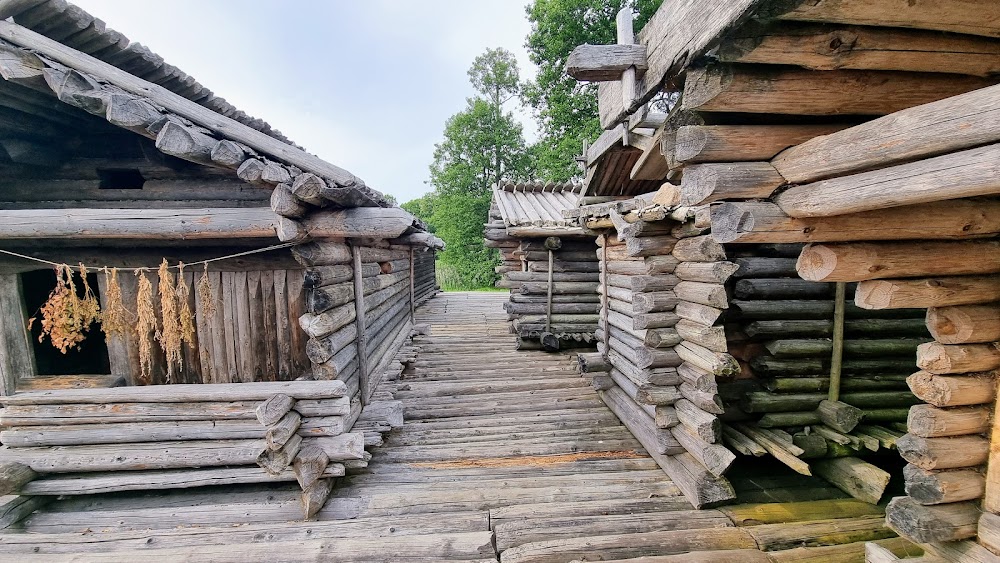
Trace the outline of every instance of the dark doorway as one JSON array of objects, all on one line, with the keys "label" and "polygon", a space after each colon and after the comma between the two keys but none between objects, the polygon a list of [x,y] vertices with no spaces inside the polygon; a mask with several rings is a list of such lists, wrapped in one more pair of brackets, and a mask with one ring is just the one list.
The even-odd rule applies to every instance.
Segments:
[{"label": "dark doorway", "polygon": [[[47,338],[40,342],[41,323],[37,321],[32,325],[31,334],[38,375],[80,375],[111,374],[109,354],[105,336],[96,322],[86,334],[86,338],[77,349],[68,350],[66,354],[53,347]],[[33,271],[21,274],[26,309],[29,315],[35,315],[45,302],[56,285],[56,276],[53,269]],[[98,280],[96,274],[88,274],[88,284],[97,294]],[[79,274],[74,274],[74,282],[82,297],[82,280]]]}]

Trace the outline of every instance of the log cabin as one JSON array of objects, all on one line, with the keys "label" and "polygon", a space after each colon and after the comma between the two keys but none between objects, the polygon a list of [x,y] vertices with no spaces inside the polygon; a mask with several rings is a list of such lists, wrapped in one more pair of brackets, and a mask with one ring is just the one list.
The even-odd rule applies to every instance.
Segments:
[{"label": "log cabin", "polygon": [[[1000,57],[1000,11],[993,1],[878,2],[745,0],[729,2],[666,2],[636,35],[627,9],[619,14],[618,45],[578,47],[567,60],[567,72],[577,80],[597,82],[603,135],[585,150],[585,197],[606,196],[616,200],[565,212],[596,237],[601,265],[599,352],[578,357],[607,404],[631,430],[696,507],[729,502],[735,494],[725,475],[730,468],[772,456],[798,473],[820,477],[860,500],[888,503],[887,524],[900,535],[920,544],[935,561],[994,561],[1000,553],[997,531],[1000,507],[996,410],[998,268],[992,254],[998,218],[997,131],[991,115],[1000,99],[996,75]],[[896,561],[898,557],[871,545],[868,561]],[[654,279],[671,287],[654,292],[640,288]]]},{"label": "log cabin", "polygon": [[485,246],[499,249],[502,263],[495,269],[501,277],[496,286],[511,290],[510,301],[504,305],[511,321],[511,333],[518,335],[518,349],[544,348],[553,352],[561,348],[593,346],[599,304],[595,292],[598,277],[595,241],[581,227],[563,217],[563,212],[578,207],[583,185],[570,183],[518,182],[493,186],[489,223],[485,224]]},{"label": "log cabin", "polygon": [[[303,516],[315,515],[330,494],[333,480],[347,469],[363,467],[384,432],[401,424],[402,408],[380,384],[398,376],[410,355],[414,308],[435,294],[434,255],[443,245],[425,226],[346,170],[310,154],[263,121],[245,114],[139,43],[132,41],[66,1],[6,0],[0,3],[0,405],[0,493],[3,497],[3,529],[60,496],[257,483],[299,482]],[[123,328],[93,327],[57,351],[55,334],[42,335],[48,297],[67,283],[71,298],[88,294],[107,311],[118,305]]]}]

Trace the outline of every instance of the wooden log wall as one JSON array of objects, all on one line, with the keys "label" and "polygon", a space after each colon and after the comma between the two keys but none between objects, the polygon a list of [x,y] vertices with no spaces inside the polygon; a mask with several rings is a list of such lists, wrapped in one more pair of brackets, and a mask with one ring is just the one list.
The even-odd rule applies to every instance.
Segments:
[{"label": "wooden log wall", "polygon": [[[304,517],[312,516],[324,504],[336,477],[343,476],[348,467],[358,469],[367,465],[366,445],[382,441],[379,431],[351,430],[362,413],[361,404],[350,400],[348,387],[342,382],[290,382],[81,389],[22,393],[0,398],[4,407],[0,422],[0,438],[5,446],[0,454],[0,489],[27,496],[83,495],[119,491],[155,490],[229,484],[298,481],[303,491],[301,499]],[[399,407],[398,403],[385,403],[386,408]]]},{"label": "wooden log wall", "polygon": [[[508,235],[499,216],[499,212],[495,210],[491,222],[485,225],[486,247],[499,249],[502,261],[495,271],[502,276],[495,286],[511,290],[510,301],[504,305],[511,323],[511,332],[519,337],[519,347],[536,348],[543,333],[551,333],[562,347],[593,347],[598,326],[600,299],[597,293],[599,282],[599,263],[595,251],[597,247],[590,238],[570,237],[558,237],[546,247],[546,238],[521,238]],[[552,251],[551,294],[551,307],[550,302],[549,250],[550,246],[558,246]]]},{"label": "wooden log wall", "polygon": [[612,210],[612,221],[618,228],[598,237],[601,274],[598,292],[602,298],[597,335],[599,356],[581,355],[581,364],[587,372],[604,369],[608,373],[594,378],[594,385],[608,405],[652,455],[695,507],[713,506],[734,499],[735,493],[725,476],[736,457],[723,443],[722,425],[718,417],[723,411],[715,378],[732,375],[739,369],[736,360],[727,353],[725,333],[717,321],[728,304],[724,284],[736,267],[726,260],[724,249],[706,234],[707,228],[696,225],[694,219],[629,222]]},{"label": "wooden log wall", "polygon": [[[741,362],[740,378],[721,383],[731,445],[749,455],[769,453],[800,473],[820,476],[861,500],[878,503],[890,478],[888,472],[856,458],[897,449],[897,440],[903,437],[908,408],[919,400],[910,392],[906,384],[918,346],[932,339],[923,322],[924,310],[871,311],[852,304],[857,284],[846,284],[842,328],[837,331],[837,285],[800,279],[795,266],[802,244],[749,244],[727,246],[727,252],[739,267],[729,285],[730,307],[724,316],[729,350]],[[839,369],[830,372],[836,355]],[[747,442],[761,447],[737,448]]]}]

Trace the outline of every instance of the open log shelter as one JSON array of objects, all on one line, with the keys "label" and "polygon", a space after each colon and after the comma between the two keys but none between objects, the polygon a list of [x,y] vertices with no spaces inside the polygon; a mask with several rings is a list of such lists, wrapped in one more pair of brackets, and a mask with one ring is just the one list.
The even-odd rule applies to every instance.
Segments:
[{"label": "open log shelter", "polygon": [[[336,477],[368,463],[365,448],[381,444],[381,433],[401,424],[401,406],[379,384],[398,375],[412,354],[404,348],[414,331],[414,307],[434,294],[434,252],[444,245],[420,223],[351,173],[306,152],[264,122],[243,113],[140,44],[131,41],[77,7],[62,1],[0,1],[0,403],[0,471],[3,493],[22,492],[3,508],[4,528],[57,496],[218,485],[298,481],[305,517],[321,509]],[[82,304],[104,309],[74,328]],[[104,324],[88,327],[100,315]]]},{"label": "open log shelter", "polygon": [[592,346],[597,325],[598,300],[595,292],[598,280],[598,266],[594,252],[596,248],[592,238],[583,228],[563,217],[563,212],[577,208],[581,200],[582,184],[528,182],[494,185],[489,224],[485,225],[485,245],[500,250],[502,261],[496,272],[503,278],[496,285],[511,290],[510,301],[504,305],[512,322],[511,331],[519,337],[519,347],[530,349],[540,346],[551,351],[564,347]]},{"label": "open log shelter", "polygon": [[[601,267],[599,353],[579,356],[602,397],[647,449],[663,454],[657,461],[697,507],[725,503],[735,496],[726,476],[731,467],[772,456],[798,473],[821,477],[854,497],[871,503],[888,502],[887,525],[943,560],[992,561],[997,557],[1000,502],[995,417],[998,323],[996,242],[1000,187],[995,144],[1000,140],[992,113],[1000,100],[996,74],[1000,58],[1000,15],[996,2],[729,1],[725,2],[666,2],[634,38],[628,11],[619,14],[619,45],[578,47],[567,61],[567,71],[579,80],[598,81],[603,136],[586,149],[586,195],[610,200],[565,213],[597,236]],[[896,560],[875,546],[870,561]]]}]

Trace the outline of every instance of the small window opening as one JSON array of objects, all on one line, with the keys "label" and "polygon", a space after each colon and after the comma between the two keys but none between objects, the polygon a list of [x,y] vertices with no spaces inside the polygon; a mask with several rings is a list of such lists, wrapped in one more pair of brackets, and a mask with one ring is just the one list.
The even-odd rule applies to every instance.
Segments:
[{"label": "small window opening", "polygon": [[133,169],[98,169],[97,171],[99,178],[99,189],[142,189],[144,184],[145,180],[139,170]]},{"label": "small window opening", "polygon": [[[78,349],[69,350],[65,355],[53,347],[47,337],[40,343],[41,323],[36,321],[30,330],[38,375],[98,375],[111,373],[109,353],[105,337],[98,324],[93,324]],[[55,270],[47,269],[27,272],[22,274],[23,295],[28,315],[34,315],[45,302],[56,285]],[[96,295],[99,281],[97,274],[88,274],[88,283]],[[79,274],[74,273],[74,282],[82,298],[82,280]]]}]

